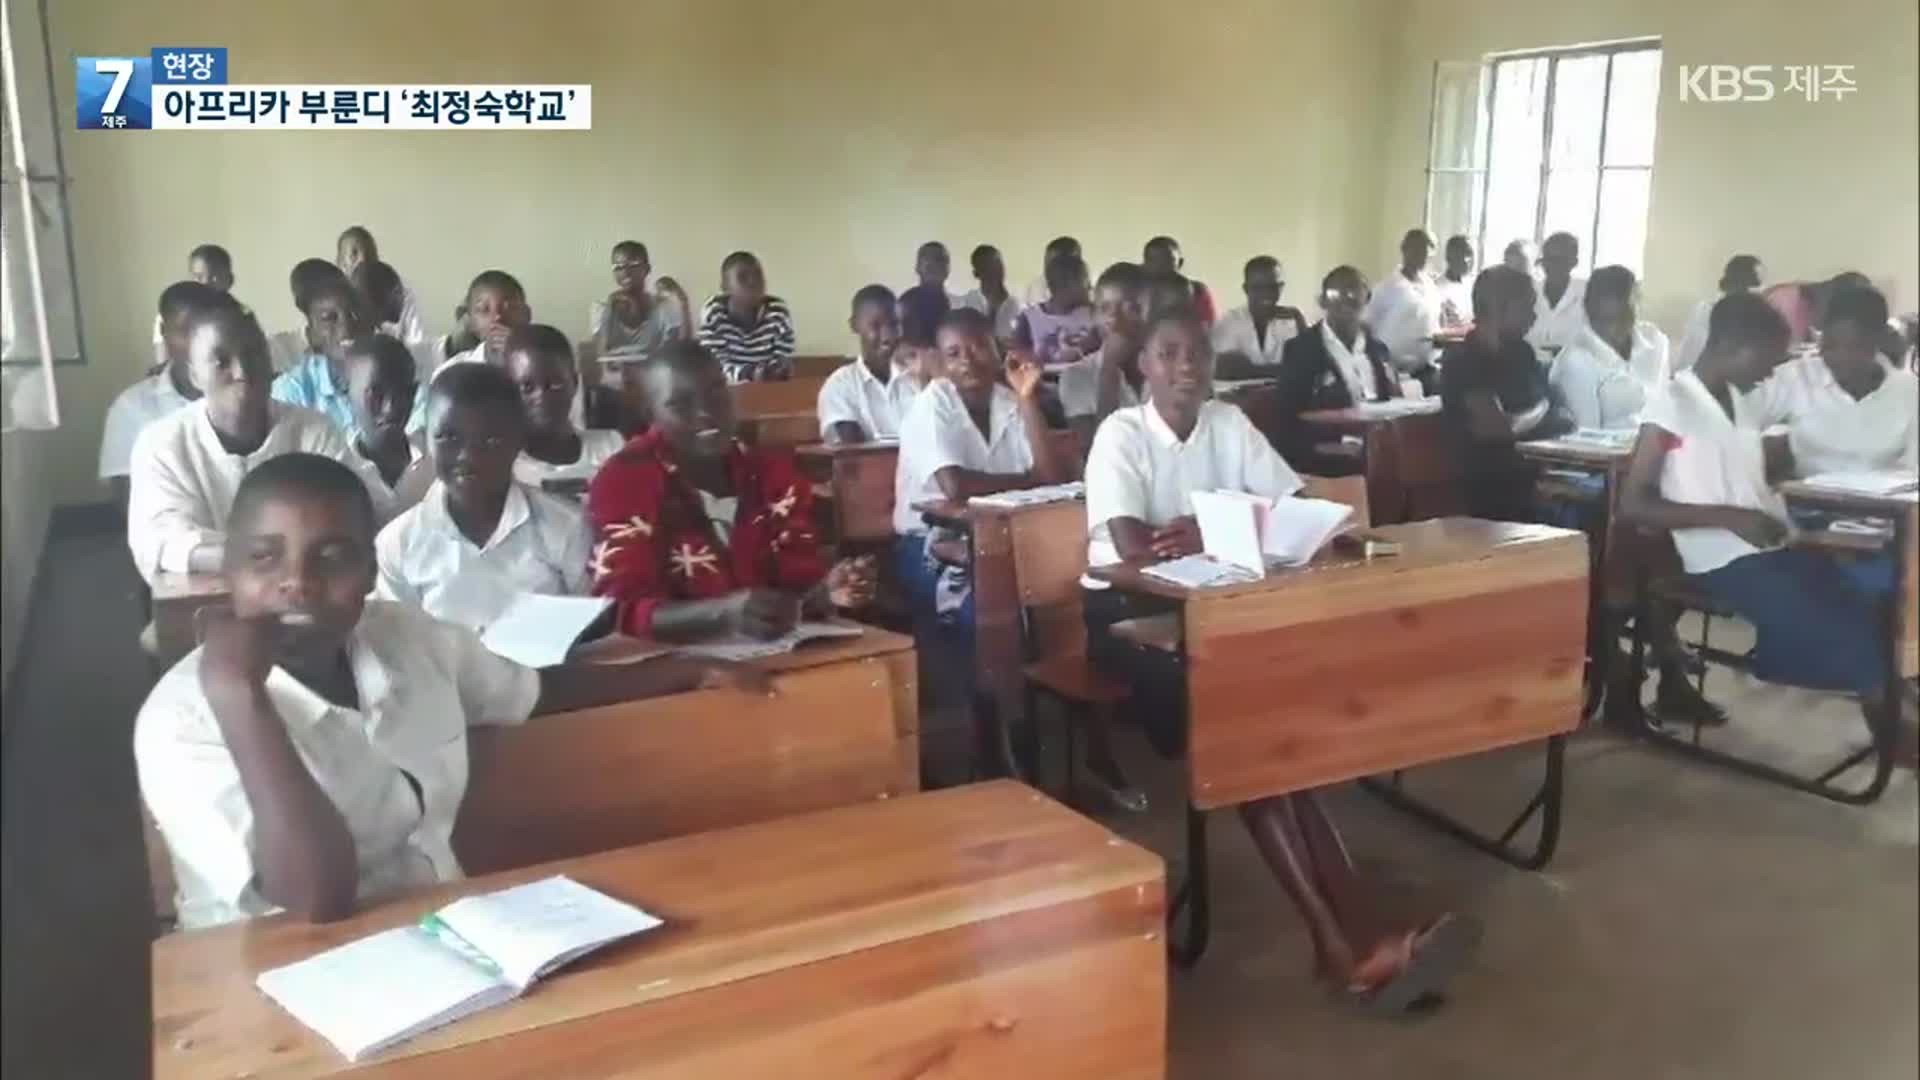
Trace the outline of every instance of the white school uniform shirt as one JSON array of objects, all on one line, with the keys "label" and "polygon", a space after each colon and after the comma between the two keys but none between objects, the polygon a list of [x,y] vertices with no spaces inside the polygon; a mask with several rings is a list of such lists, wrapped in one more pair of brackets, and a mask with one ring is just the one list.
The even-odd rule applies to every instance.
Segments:
[{"label": "white school uniform shirt", "polygon": [[[433,373],[436,378],[439,372],[458,363],[487,363],[484,343],[463,352],[449,356]],[[586,430],[584,406],[586,388],[583,384],[577,390],[570,405],[569,418],[577,430]],[[421,380],[420,395],[424,400],[431,378]],[[440,350],[444,350],[445,338],[441,338]],[[422,424],[424,424],[424,411],[422,410]]]},{"label": "white school uniform shirt", "polygon": [[349,438],[349,464],[366,484],[373,501],[377,526],[383,526],[418,502],[432,483],[433,462],[425,449],[422,436],[417,433],[409,436],[410,461],[394,484],[389,485],[376,462],[362,454],[356,441]]},{"label": "white school uniform shirt", "polygon": [[291,330],[279,331],[269,336],[268,342],[270,359],[273,369],[277,373],[284,372],[295,365],[311,351],[304,327]]},{"label": "white school uniform shirt", "polygon": [[[396,604],[372,600],[349,638],[347,653],[360,705],[352,709],[330,703],[277,666],[268,673],[265,690],[302,763],[337,810],[351,834],[358,865],[358,898],[364,902],[406,889],[462,877],[450,840],[468,779],[468,727],[521,724],[530,716],[540,693],[537,673],[489,652],[472,632]],[[260,838],[237,765],[200,683],[201,650],[195,649],[160,679],[137,715],[133,741],[141,794],[164,840],[174,869],[177,914],[182,928],[204,927],[273,913],[277,908],[259,892],[257,867]]]},{"label": "white school uniform shirt", "polygon": [[[1114,412],[1103,422],[1094,439],[1085,469],[1089,567],[1120,563],[1108,523],[1115,518],[1131,517],[1157,528],[1193,513],[1191,494],[1195,491],[1228,490],[1275,498],[1292,495],[1303,486],[1297,475],[1239,407],[1212,400],[1202,403],[1194,429],[1182,442],[1150,403]],[[1098,588],[1106,585],[1085,577],[1082,584]]]},{"label": "white school uniform shirt", "polygon": [[[1525,339],[1538,350],[1565,348],[1585,326],[1584,297],[1587,285],[1587,278],[1575,276],[1571,278],[1558,304],[1549,305],[1542,282],[1536,281],[1536,303],[1535,322]],[[1547,358],[1542,351],[1542,361]]]},{"label": "white school uniform shirt", "polygon": [[988,316],[992,320],[994,337],[998,340],[1009,341],[1013,338],[1019,315],[1025,306],[1019,297],[1010,291],[996,310],[981,290],[976,288],[959,299],[957,306],[970,308]]},{"label": "white school uniform shirt", "polygon": [[537,489],[546,480],[592,479],[603,463],[615,455],[624,447],[625,441],[618,431],[606,429],[577,430],[581,445],[580,457],[573,463],[557,465],[534,458],[524,450],[516,459],[513,469],[515,479]]},{"label": "white school uniform shirt", "polygon": [[1472,290],[1472,276],[1457,281],[1453,280],[1443,273],[1435,278],[1435,286],[1439,302],[1438,309],[1438,324],[1443,329],[1462,327],[1473,323]]},{"label": "white school uniform shirt", "polygon": [[134,440],[129,478],[128,538],[136,569],[150,585],[157,572],[187,572],[191,552],[200,546],[224,544],[228,514],[241,481],[248,471],[274,457],[296,452],[316,454],[351,464],[347,439],[332,422],[317,412],[275,401],[268,402],[273,422],[261,446],[248,455],[232,455],[221,444],[201,399],[149,423]]},{"label": "white school uniform shirt", "polygon": [[[1372,335],[1386,346],[1392,365],[1402,373],[1419,371],[1432,363],[1435,351],[1430,339],[1440,328],[1440,292],[1432,276],[1422,270],[1411,280],[1397,267],[1375,289],[1362,318]],[[1354,400],[1365,400],[1370,394]]]},{"label": "white school uniform shirt", "polygon": [[139,434],[151,421],[169,415],[192,402],[180,393],[167,371],[163,370],[131,385],[116,396],[105,417],[99,460],[99,476],[102,480],[129,475],[134,444]]},{"label": "white school uniform shirt", "polygon": [[168,359],[163,336],[163,316],[156,315],[153,323],[152,336],[151,367],[158,367],[166,364]]},{"label": "white school uniform shirt", "polygon": [[1010,388],[996,383],[990,405],[989,436],[982,436],[954,385],[944,378],[933,381],[915,399],[901,425],[896,481],[895,533],[905,534],[925,531],[926,527],[913,504],[943,497],[934,476],[941,468],[954,467],[994,474],[1023,474],[1034,468],[1034,458],[1016,394]]},{"label": "white school uniform shirt", "polygon": [[1822,357],[1816,355],[1788,361],[1748,397],[1763,427],[1786,423],[1797,472],[1804,476],[1851,469],[1914,469],[1920,466],[1920,377],[1880,360],[1885,376],[1878,388],[1858,401],[1841,387]]},{"label": "white school uniform shirt", "polygon": [[1372,363],[1367,354],[1368,337],[1365,329],[1357,330],[1352,349],[1342,342],[1337,334],[1324,319],[1318,324],[1318,331],[1335,369],[1346,386],[1351,400],[1357,404],[1375,399],[1375,383]]},{"label": "white school uniform shirt", "polygon": [[1692,368],[1704,350],[1709,334],[1711,311],[1718,298],[1699,301],[1693,308],[1684,325],[1679,343],[1673,353],[1672,366],[1675,373]]},{"label": "white school uniform shirt", "polygon": [[822,439],[826,438],[835,423],[850,422],[857,424],[869,440],[897,437],[907,411],[921,389],[916,379],[899,365],[892,365],[888,380],[883,382],[875,376],[864,360],[857,358],[833,371],[822,384],[817,397],[817,409]]},{"label": "white school uniform shirt", "polygon": [[[1734,413],[1731,419],[1695,374],[1689,370],[1674,377],[1649,397],[1640,420],[1678,437],[1664,458],[1660,480],[1661,495],[1669,501],[1696,505],[1727,506],[1759,510],[1784,523],[1789,520],[1783,498],[1768,484],[1762,442],[1762,418],[1751,400],[1736,392],[1731,395]],[[1714,528],[1673,529],[1674,543],[1687,574],[1707,573],[1761,550],[1729,530]]]},{"label": "white school uniform shirt", "polygon": [[1567,407],[1579,427],[1597,429],[1631,429],[1650,395],[1669,379],[1667,337],[1653,323],[1641,321],[1634,327],[1631,357],[1625,358],[1589,327],[1583,327],[1573,340],[1549,363],[1549,381],[1556,400]]},{"label": "white school uniform shirt", "polygon": [[[1060,368],[1057,391],[1065,415],[1069,418],[1097,416],[1100,383],[1106,361],[1104,347],[1094,354]],[[1124,376],[1120,379],[1116,409],[1136,406],[1144,402],[1145,384],[1138,392]]]},{"label": "white school uniform shirt", "polygon": [[403,284],[401,308],[397,322],[382,324],[380,331],[395,337],[416,352],[420,347],[429,343],[429,336],[420,312],[420,305],[415,291]]},{"label": "white school uniform shirt", "polygon": [[1249,308],[1243,305],[1230,310],[1221,316],[1210,330],[1210,338],[1215,354],[1237,353],[1245,356],[1255,365],[1277,367],[1281,362],[1285,344],[1304,329],[1292,318],[1269,320],[1265,342],[1261,341]]},{"label": "white school uniform shirt", "polygon": [[376,536],[377,596],[423,608],[429,615],[479,631],[489,624],[520,594],[586,595],[591,539],[580,509],[570,502],[515,481],[512,485],[492,537],[478,547],[460,531],[447,509],[445,487],[435,481],[420,502],[394,519]]}]

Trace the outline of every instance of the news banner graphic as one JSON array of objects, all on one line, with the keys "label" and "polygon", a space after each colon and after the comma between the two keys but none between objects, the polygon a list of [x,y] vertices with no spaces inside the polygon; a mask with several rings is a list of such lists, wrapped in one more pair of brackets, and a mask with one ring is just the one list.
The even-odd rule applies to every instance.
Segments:
[{"label": "news banner graphic", "polygon": [[341,84],[229,85],[227,48],[166,47],[142,57],[77,57],[76,62],[77,123],[81,130],[536,130],[589,130],[591,126],[591,85],[515,84],[444,84],[354,85]]}]

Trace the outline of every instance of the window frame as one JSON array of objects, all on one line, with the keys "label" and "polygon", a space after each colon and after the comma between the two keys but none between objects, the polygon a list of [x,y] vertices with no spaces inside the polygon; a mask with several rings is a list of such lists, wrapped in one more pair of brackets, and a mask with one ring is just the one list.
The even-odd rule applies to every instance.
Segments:
[{"label": "window frame", "polygon": [[[39,357],[0,358],[0,369],[46,368],[51,414],[58,423],[59,409],[53,386],[52,366],[84,364],[87,355],[70,198],[72,179],[65,159],[59,88],[55,75],[48,20],[49,0],[38,0],[32,6],[16,2],[6,4],[9,84],[0,90],[8,100],[6,123],[9,141],[17,139],[20,147],[7,152],[14,161],[0,178],[1,213],[21,216],[27,223],[22,230],[27,257],[34,311],[16,310],[16,314],[28,316]],[[60,355],[49,326],[44,336],[39,332],[48,317],[46,267],[39,250],[40,237],[33,224],[32,199],[35,194],[49,192],[54,203],[66,256],[66,282],[73,318],[73,355]],[[12,93],[22,78],[19,49],[33,47],[32,34],[22,40],[15,32],[14,12],[25,9],[38,21],[38,44],[45,73],[46,113],[44,120],[52,147],[52,173],[38,172],[26,152],[26,131],[38,121],[24,95]]]},{"label": "window frame", "polygon": [[1492,126],[1497,102],[1499,66],[1504,63],[1537,60],[1548,61],[1540,133],[1539,178],[1534,208],[1533,241],[1537,244],[1543,239],[1551,177],[1555,167],[1552,157],[1555,105],[1562,60],[1605,56],[1598,138],[1594,164],[1594,210],[1588,236],[1597,244],[1603,204],[1600,194],[1610,173],[1642,173],[1651,177],[1656,163],[1650,159],[1647,164],[1609,165],[1606,160],[1615,61],[1621,54],[1653,52],[1665,59],[1661,37],[1641,37],[1601,43],[1539,48],[1487,54],[1480,60],[1481,81],[1479,114],[1485,125],[1475,132],[1478,153],[1468,153],[1467,159],[1478,163],[1461,166],[1437,166],[1440,149],[1436,140],[1441,121],[1439,92],[1444,60],[1435,63],[1429,97],[1430,115],[1422,220],[1431,230],[1436,176],[1470,176],[1477,181],[1478,193],[1471,205],[1478,206],[1478,218],[1472,224],[1476,250],[1486,263],[1488,218],[1487,209],[1494,155]]}]

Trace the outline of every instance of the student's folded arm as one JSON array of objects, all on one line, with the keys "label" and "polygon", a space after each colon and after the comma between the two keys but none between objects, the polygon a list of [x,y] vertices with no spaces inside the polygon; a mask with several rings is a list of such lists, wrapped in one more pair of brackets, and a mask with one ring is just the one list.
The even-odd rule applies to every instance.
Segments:
[{"label": "student's folded arm", "polygon": [[1477,441],[1495,443],[1515,442],[1516,419],[1525,418],[1512,416],[1502,407],[1493,391],[1489,389],[1474,389],[1465,393],[1462,398],[1469,435]]},{"label": "student's folded arm", "polygon": [[[232,758],[252,816],[251,845],[258,890],[267,900],[310,922],[327,922],[351,914],[358,892],[358,863],[354,840],[341,813],[306,768],[263,684],[246,687],[214,687],[207,699]],[[378,779],[388,786],[387,798],[418,802],[410,780],[397,768],[389,768],[390,775]],[[370,751],[363,760],[378,760]]]},{"label": "student's folded arm", "polygon": [[802,595],[822,583],[830,567],[817,532],[814,489],[811,481],[801,474],[791,458],[782,456],[769,464],[762,478],[765,498],[772,524],[778,524],[768,557],[772,562],[771,583],[775,588]]},{"label": "student's folded arm", "polygon": [[1152,547],[1154,529],[1144,521],[1134,517],[1113,517],[1106,522],[1111,540],[1121,559],[1127,562],[1155,562],[1157,557]]},{"label": "student's folded arm", "polygon": [[991,473],[951,465],[938,468],[933,475],[934,483],[939,487],[943,499],[953,502],[963,502],[972,497],[1038,486],[1048,482],[1037,478],[1033,472],[1013,474]]},{"label": "student's folded arm", "polygon": [[837,445],[862,443],[868,441],[866,432],[858,422],[850,420],[836,420],[825,424],[823,434],[827,443]]},{"label": "student's folded arm", "polygon": [[657,508],[648,496],[644,466],[616,458],[604,464],[589,484],[586,507],[592,542],[588,564],[590,594],[612,598],[615,606],[615,626],[619,631],[635,637],[654,637],[656,614],[669,595],[663,567],[662,538],[656,535]]},{"label": "student's folded arm", "polygon": [[224,551],[225,533],[204,526],[192,510],[199,498],[168,465],[136,452],[129,488],[128,525],[129,543],[137,568],[149,582],[156,573],[212,572],[218,569]]}]

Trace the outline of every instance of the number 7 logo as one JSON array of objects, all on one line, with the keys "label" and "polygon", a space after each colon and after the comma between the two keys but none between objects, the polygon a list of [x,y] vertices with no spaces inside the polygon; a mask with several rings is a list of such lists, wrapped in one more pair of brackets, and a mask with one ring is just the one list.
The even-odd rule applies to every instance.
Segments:
[{"label": "number 7 logo", "polygon": [[78,127],[83,130],[142,130],[151,128],[152,100],[151,60],[146,57],[76,57],[75,97]]},{"label": "number 7 logo", "polygon": [[94,65],[96,74],[112,74],[113,81],[100,110],[102,115],[118,112],[120,103],[134,74],[135,66],[133,59],[119,58],[117,59],[97,59]]}]

